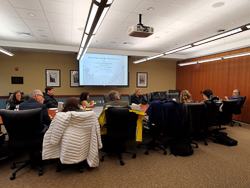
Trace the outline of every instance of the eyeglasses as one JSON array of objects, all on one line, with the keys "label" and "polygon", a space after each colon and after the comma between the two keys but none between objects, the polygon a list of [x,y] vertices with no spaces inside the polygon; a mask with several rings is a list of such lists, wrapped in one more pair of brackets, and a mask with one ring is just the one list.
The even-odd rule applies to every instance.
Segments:
[{"label": "eyeglasses", "polygon": [[44,98],[44,96],[39,94],[36,95],[40,96]]}]

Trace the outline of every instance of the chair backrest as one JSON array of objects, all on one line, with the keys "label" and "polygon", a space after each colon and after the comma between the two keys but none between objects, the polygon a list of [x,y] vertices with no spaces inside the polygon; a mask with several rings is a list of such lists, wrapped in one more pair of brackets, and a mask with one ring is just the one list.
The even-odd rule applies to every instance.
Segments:
[{"label": "chair backrest", "polygon": [[[104,103],[106,103],[110,102],[110,100],[108,96],[108,94],[103,94],[104,99]],[[119,94],[120,98],[121,100],[121,94]]]},{"label": "chair backrest", "polygon": [[156,91],[158,92],[151,92],[151,101],[162,100],[166,100],[166,93],[168,92],[164,91],[162,92]]},{"label": "chair backrest", "polygon": [[179,93],[167,93],[166,96],[166,100],[170,101],[171,100],[175,100],[173,101],[179,102],[180,101],[179,98]]},{"label": "chair backrest", "polygon": [[129,103],[131,106],[131,100],[132,94],[128,94]]},{"label": "chair backrest", "polygon": [[200,133],[205,131],[206,127],[205,119],[206,115],[206,108],[204,103],[185,103],[183,104],[182,119],[182,124],[184,133],[188,133],[195,134]]},{"label": "chair backrest", "polygon": [[207,118],[206,116],[207,127],[214,126],[218,125],[217,124],[217,117],[219,113],[219,109],[222,104],[223,103],[217,103],[210,100],[206,100],[205,102],[204,100],[205,106],[206,104]]},{"label": "chair backrest", "polygon": [[169,93],[178,93],[179,95],[179,90],[169,90]]},{"label": "chair backrest", "polygon": [[147,102],[150,103],[151,101],[151,93],[146,93]]},{"label": "chair backrest", "polygon": [[129,112],[129,108],[123,107],[109,107],[106,111],[106,122],[107,132],[108,136],[114,139],[117,139],[122,140],[131,138],[135,137],[136,132],[136,128],[138,115],[132,112]]},{"label": "chair backrest", "polygon": [[5,127],[9,135],[9,146],[11,147],[15,147],[15,148],[30,145],[35,145],[35,139],[36,141],[38,136],[37,133],[41,130],[43,125],[42,122],[42,110],[43,109],[39,108],[38,109],[26,110],[16,111],[4,110],[0,110],[0,115],[2,116],[2,120]]},{"label": "chair backrest", "polygon": [[229,124],[232,120],[232,116],[236,107],[238,101],[236,100],[225,100],[223,101],[222,112],[219,113],[217,124],[220,125],[225,125]]},{"label": "chair backrest", "polygon": [[30,99],[30,95],[29,94],[27,95],[23,95],[23,96],[25,100],[26,101]]},{"label": "chair backrest", "polygon": [[241,114],[241,108],[243,108],[243,104],[245,103],[246,97],[247,96],[242,96],[238,98],[241,98],[241,103],[237,105],[236,106],[235,111],[234,109],[234,114],[237,114],[235,115],[240,114]]}]

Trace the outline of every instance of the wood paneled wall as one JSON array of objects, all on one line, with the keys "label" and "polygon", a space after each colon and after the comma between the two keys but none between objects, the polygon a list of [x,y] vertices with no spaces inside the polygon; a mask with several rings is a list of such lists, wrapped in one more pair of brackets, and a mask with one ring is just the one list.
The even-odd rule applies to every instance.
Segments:
[{"label": "wood paneled wall", "polygon": [[234,119],[249,123],[250,123],[250,118],[249,114],[250,110],[250,56],[246,56],[220,60],[200,64],[200,68],[196,68],[195,65],[178,66],[179,63],[189,62],[199,60],[207,59],[240,53],[249,52],[250,48],[243,49],[227,52],[189,60],[180,62],[177,63],[176,82],[176,89],[180,90],[180,92],[185,89],[190,91],[192,97],[195,102],[203,100],[202,93],[205,89],[211,89],[215,95],[219,96],[222,100],[226,96],[231,97],[234,89],[239,89],[241,93],[241,96],[247,96],[241,115],[234,115]]}]

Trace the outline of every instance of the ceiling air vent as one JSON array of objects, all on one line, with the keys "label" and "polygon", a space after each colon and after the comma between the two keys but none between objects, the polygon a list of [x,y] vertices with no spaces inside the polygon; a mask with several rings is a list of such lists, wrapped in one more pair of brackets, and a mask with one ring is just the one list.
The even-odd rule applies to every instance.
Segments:
[{"label": "ceiling air vent", "polygon": [[32,37],[32,34],[31,33],[23,32],[16,32],[19,36],[26,37]]}]

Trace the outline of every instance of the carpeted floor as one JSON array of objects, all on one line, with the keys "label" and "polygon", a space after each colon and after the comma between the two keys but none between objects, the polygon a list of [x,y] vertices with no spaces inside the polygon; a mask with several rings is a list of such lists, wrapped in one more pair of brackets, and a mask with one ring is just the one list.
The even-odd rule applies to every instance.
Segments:
[{"label": "carpeted floor", "polygon": [[[68,166],[60,172],[56,172],[57,160],[53,165],[47,160],[43,168],[44,176],[38,176],[38,171],[34,168],[27,167],[16,174],[16,179],[12,181],[9,178],[13,170],[10,167],[12,162],[23,158],[27,158],[27,153],[20,156],[14,156],[8,159],[0,161],[0,177],[1,187],[53,187],[120,187],[182,187],[216,188],[220,187],[245,188],[250,188],[250,125],[242,122],[242,127],[236,126],[232,127],[228,125],[226,131],[231,138],[238,140],[238,145],[231,147],[214,143],[208,139],[208,146],[205,146],[202,141],[198,141],[200,148],[194,148],[194,154],[190,156],[186,157],[175,156],[170,154],[169,148],[167,148],[168,155],[163,155],[162,151],[150,151],[148,155],[144,155],[145,149],[140,149],[136,148],[137,143],[132,140],[127,144],[127,149],[137,152],[137,158],[133,160],[130,154],[123,154],[125,165],[121,167],[117,156],[113,156],[105,158],[104,162],[100,162],[99,168],[90,168],[85,165],[83,173],[79,173],[74,166]],[[148,141],[149,137],[144,135],[144,141]],[[102,153],[100,150],[100,157]]]}]

